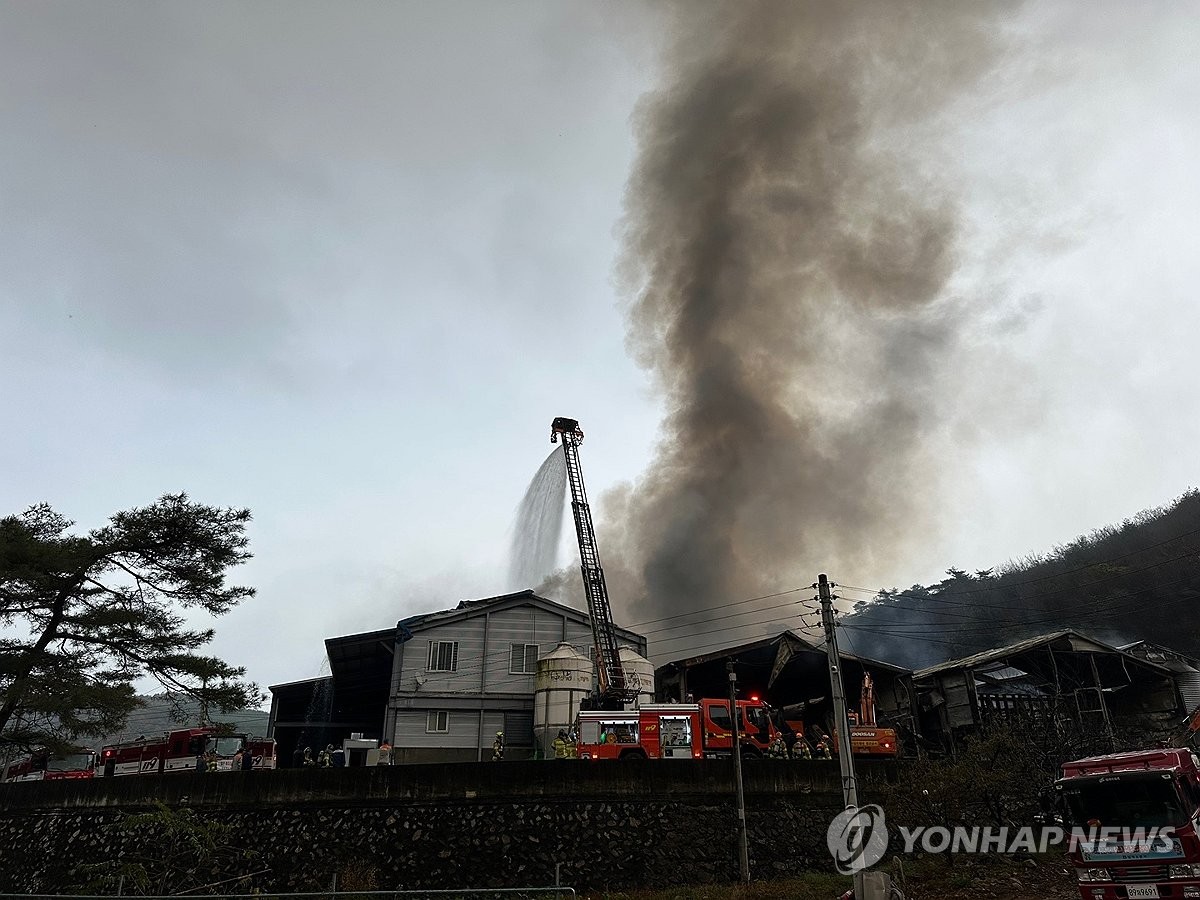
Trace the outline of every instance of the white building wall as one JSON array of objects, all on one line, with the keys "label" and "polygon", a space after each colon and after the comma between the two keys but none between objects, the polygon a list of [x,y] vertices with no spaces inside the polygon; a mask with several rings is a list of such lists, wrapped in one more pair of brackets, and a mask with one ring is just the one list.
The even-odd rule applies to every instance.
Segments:
[{"label": "white building wall", "polygon": [[[590,625],[558,612],[531,603],[498,609],[482,608],[468,617],[418,629],[411,640],[397,646],[388,721],[399,761],[431,761],[440,759],[489,758],[496,730],[504,730],[504,712],[532,714],[536,677],[536,663],[528,673],[510,671],[513,645],[535,644],[540,657],[565,640],[589,654],[593,639]],[[430,641],[458,641],[457,671],[431,671],[428,666]],[[449,709],[449,732],[426,733],[426,716],[429,710]],[[637,643],[620,639],[619,644],[639,651]],[[446,750],[448,755],[438,755],[437,750]]]},{"label": "white building wall", "polygon": [[434,705],[427,709],[398,710],[396,716],[395,732],[392,743],[395,747],[416,748],[476,748],[479,714],[477,710],[457,709],[445,710],[448,714],[448,731],[444,733],[430,733],[426,731],[429,711],[437,711],[438,707]]}]

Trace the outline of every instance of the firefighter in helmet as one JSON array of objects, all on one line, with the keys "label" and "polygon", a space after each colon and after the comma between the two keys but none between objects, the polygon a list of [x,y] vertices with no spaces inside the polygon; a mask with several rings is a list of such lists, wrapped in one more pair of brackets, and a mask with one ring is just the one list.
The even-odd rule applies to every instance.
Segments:
[{"label": "firefighter in helmet", "polygon": [[317,759],[317,766],[324,768],[332,767],[333,744],[328,744],[326,748],[319,752]]},{"label": "firefighter in helmet", "polygon": [[816,747],[815,758],[820,759],[831,759],[831,755],[829,749],[827,741],[823,738],[818,741]]},{"label": "firefighter in helmet", "polygon": [[305,747],[303,751],[302,764],[304,768],[310,768],[315,766],[315,760],[313,756],[311,747]]},{"label": "firefighter in helmet", "polygon": [[809,760],[813,759],[812,752],[807,740],[801,735],[797,735],[792,748],[792,759]]},{"label": "firefighter in helmet", "polygon": [[561,729],[552,744],[555,760],[568,758],[568,745],[566,731]]},{"label": "firefighter in helmet", "polygon": [[493,746],[492,762],[502,761],[505,745],[503,731],[497,731]]},{"label": "firefighter in helmet", "polygon": [[770,758],[781,759],[787,758],[787,750],[786,743],[782,734],[778,734],[770,744],[768,750],[768,755]]}]

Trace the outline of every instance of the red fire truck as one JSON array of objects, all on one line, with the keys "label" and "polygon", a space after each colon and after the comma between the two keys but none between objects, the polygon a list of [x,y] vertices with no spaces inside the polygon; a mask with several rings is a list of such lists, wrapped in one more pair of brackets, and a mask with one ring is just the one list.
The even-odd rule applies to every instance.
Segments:
[{"label": "red fire truck", "polygon": [[[687,759],[732,755],[733,728],[727,700],[703,699],[695,704],[653,704],[626,711],[580,711],[577,725],[577,756],[581,759]],[[739,728],[743,751],[752,756],[762,756],[779,733],[771,719],[769,708],[759,700],[738,700],[737,705],[740,719]]]},{"label": "red fire truck", "polygon": [[246,734],[218,734],[217,728],[201,727],[167,732],[156,738],[144,738],[105,746],[100,753],[99,775],[114,776],[153,773],[197,771],[199,760],[211,752],[215,754],[217,769],[221,771],[232,770],[235,755],[240,751],[248,751],[253,756],[253,769],[272,769],[276,767],[275,741],[252,739]]},{"label": "red fire truck", "polygon": [[[1127,752],[1089,758],[1065,764],[1054,789],[1066,827],[1080,830],[1089,837],[1071,842],[1070,851],[1083,900],[1149,900],[1153,898],[1200,898],[1200,839],[1197,835],[1197,822],[1200,817],[1200,759],[1188,748],[1172,748]],[[1171,829],[1165,834],[1157,834],[1156,829]]]},{"label": "red fire truck", "polygon": [[5,769],[3,781],[7,782],[91,778],[95,771],[97,754],[91,750],[82,749],[63,755],[52,754],[46,750],[38,751],[11,764]]}]

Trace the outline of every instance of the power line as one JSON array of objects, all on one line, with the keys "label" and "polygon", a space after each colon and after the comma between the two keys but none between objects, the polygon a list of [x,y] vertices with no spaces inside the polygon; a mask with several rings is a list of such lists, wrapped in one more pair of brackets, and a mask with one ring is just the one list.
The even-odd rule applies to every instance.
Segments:
[{"label": "power line", "polygon": [[782,596],[806,590],[810,590],[812,586],[804,586],[784,590],[768,594],[700,609],[622,626],[632,630],[650,624],[677,619],[688,616],[699,615],[708,612]]},{"label": "power line", "polygon": [[665,631],[670,631],[682,629],[695,625],[706,625],[714,622],[745,615],[750,615],[767,611],[793,607],[797,604],[794,600],[786,603],[739,612],[688,623],[640,632],[643,636],[647,636]]}]

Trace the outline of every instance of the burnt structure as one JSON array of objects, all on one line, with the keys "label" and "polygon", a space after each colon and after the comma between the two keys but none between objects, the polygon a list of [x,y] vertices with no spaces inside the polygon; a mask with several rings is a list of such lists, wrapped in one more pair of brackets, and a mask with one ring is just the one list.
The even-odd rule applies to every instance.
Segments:
[{"label": "burnt structure", "polygon": [[983,726],[999,724],[1040,723],[1113,738],[1125,731],[1147,743],[1170,735],[1185,709],[1176,676],[1168,666],[1122,650],[1071,630],[1060,630],[915,671],[911,676],[916,718],[925,737],[949,750]]},{"label": "burnt structure", "polygon": [[[727,662],[734,662],[739,693],[742,697],[757,697],[775,707],[787,710],[789,719],[802,720],[807,726],[816,725],[825,732],[833,732],[833,714],[827,656],[823,645],[790,629],[771,637],[670,662],[655,669],[658,699],[682,701],[688,696],[721,698],[728,696]],[[875,683],[875,698],[879,725],[897,728],[912,747],[912,724],[908,719],[912,703],[909,695],[908,670],[882,661],[864,658],[843,651],[840,656],[845,689],[851,708],[856,706],[864,675],[869,672]]]}]

